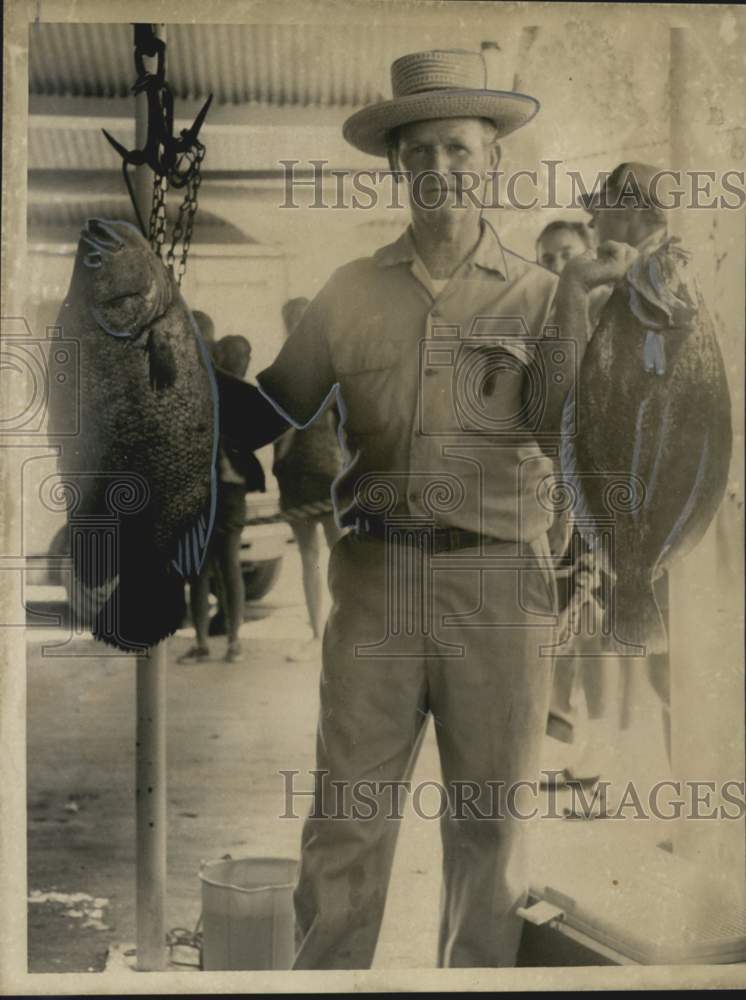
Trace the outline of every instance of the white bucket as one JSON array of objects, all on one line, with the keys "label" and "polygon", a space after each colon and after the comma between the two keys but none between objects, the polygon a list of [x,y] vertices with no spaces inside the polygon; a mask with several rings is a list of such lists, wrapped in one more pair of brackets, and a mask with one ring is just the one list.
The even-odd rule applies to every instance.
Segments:
[{"label": "white bucket", "polygon": [[290,970],[294,959],[294,930],[293,893],[298,867],[297,861],[285,858],[252,858],[234,859],[227,857],[221,860],[201,863],[199,875],[202,885],[202,923],[203,945],[202,963],[205,970]]}]

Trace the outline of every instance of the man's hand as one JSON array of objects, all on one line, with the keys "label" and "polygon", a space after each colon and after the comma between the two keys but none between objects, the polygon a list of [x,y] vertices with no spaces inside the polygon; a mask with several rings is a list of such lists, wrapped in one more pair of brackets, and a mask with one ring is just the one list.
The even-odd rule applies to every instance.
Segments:
[{"label": "man's hand", "polygon": [[638,255],[638,251],[630,245],[613,241],[607,241],[600,245],[595,260],[589,252],[567,261],[561,277],[561,282],[570,282],[579,283],[588,292],[599,286],[618,282],[622,279]]}]

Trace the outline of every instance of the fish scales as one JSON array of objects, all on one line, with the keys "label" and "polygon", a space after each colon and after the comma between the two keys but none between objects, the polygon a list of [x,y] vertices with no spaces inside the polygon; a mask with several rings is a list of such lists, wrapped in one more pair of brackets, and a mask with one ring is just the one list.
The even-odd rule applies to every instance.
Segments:
[{"label": "fish scales", "polygon": [[[60,446],[59,471],[79,491],[80,503],[68,512],[70,522],[82,529],[83,547],[73,555],[79,619],[100,639],[124,650],[138,650],[157,643],[182,625],[184,577],[194,571],[204,555],[214,514],[217,435],[217,391],[206,349],[173,277],[136,229],[126,223],[91,219],[82,233],[70,287],[58,319],[65,339],[77,341],[79,366],[73,394],[50,394],[50,439]],[[96,554],[96,530],[85,531],[86,519],[110,517],[113,502],[118,508],[118,553],[115,559]],[[80,432],[76,438],[55,440],[55,428],[64,424],[68,406],[79,405]],[[187,548],[190,554],[179,569],[174,563]],[[54,362],[50,359],[51,376],[54,381]]]}]

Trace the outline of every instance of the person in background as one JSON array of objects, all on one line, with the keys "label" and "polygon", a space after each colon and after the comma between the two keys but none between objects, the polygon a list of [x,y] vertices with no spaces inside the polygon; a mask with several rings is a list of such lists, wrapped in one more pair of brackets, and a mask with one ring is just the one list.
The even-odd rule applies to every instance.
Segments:
[{"label": "person in background", "polygon": [[[319,527],[322,531],[330,550],[341,535],[334,518],[331,496],[332,483],[342,467],[342,458],[338,435],[339,413],[332,403],[319,416],[311,426],[303,430],[291,429],[276,442],[273,469],[280,491],[280,506],[284,512],[300,510],[298,514],[289,519],[301,556],[304,592],[313,638],[288,654],[287,659],[294,662],[314,661],[320,656],[321,636],[323,628],[322,615],[323,584],[320,567]],[[287,335],[295,329],[309,301],[304,297],[287,300],[281,311]],[[311,507],[305,514],[301,509],[305,507]]]},{"label": "person in background", "polygon": [[[226,663],[242,659],[239,632],[242,623],[245,596],[240,558],[240,541],[246,518],[245,494],[249,491],[264,490],[264,478],[260,463],[252,452],[248,452],[236,441],[221,433],[218,455],[218,490],[215,520],[207,555],[200,574],[190,582],[190,601],[197,642],[179,659],[180,663],[206,660],[210,658],[208,638],[210,579],[217,579],[225,613],[227,642]],[[239,335],[230,335],[212,343],[211,352],[215,366],[238,378],[244,378],[249,366],[252,349],[247,339]]]},{"label": "person in background", "polygon": [[197,324],[201,336],[211,353],[215,343],[215,329],[213,320],[208,314],[200,310],[192,310],[192,314]]},{"label": "person in background", "polygon": [[594,249],[593,235],[584,222],[560,219],[549,223],[541,232],[536,243],[536,256],[537,262],[559,276],[562,272],[567,261],[572,258]]}]

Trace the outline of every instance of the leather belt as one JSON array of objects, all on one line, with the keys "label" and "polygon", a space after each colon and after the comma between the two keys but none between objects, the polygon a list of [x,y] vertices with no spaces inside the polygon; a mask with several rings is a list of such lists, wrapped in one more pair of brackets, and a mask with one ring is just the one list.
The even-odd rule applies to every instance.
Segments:
[{"label": "leather belt", "polygon": [[380,540],[421,547],[429,540],[432,546],[431,551],[435,553],[451,551],[466,548],[476,547],[482,544],[494,544],[497,539],[464,529],[454,527],[408,524],[390,524],[375,518],[358,518],[354,531],[358,536],[375,538]]}]

